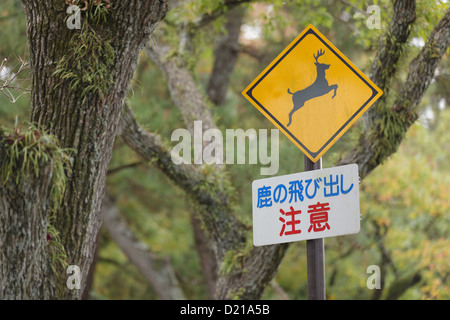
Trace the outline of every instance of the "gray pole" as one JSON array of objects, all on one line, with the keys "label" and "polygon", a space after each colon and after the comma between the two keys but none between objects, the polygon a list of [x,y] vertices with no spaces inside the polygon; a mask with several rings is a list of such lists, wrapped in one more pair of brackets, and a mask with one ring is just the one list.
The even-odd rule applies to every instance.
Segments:
[{"label": "gray pole", "polygon": [[[325,271],[324,267],[325,263],[324,248],[324,243],[323,238],[317,239],[307,240],[307,276],[308,298],[310,300],[326,300],[325,289]],[[307,156],[304,156],[304,163],[305,171],[310,171],[320,169],[322,168],[322,157],[315,163],[310,160]]]}]

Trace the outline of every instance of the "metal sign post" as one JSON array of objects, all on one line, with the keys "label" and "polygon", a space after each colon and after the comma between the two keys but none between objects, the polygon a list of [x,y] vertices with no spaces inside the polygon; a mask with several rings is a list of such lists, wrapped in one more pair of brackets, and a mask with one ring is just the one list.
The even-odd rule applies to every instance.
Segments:
[{"label": "metal sign post", "polygon": [[[326,300],[325,279],[325,269],[324,238],[306,240],[307,252],[307,277],[308,299],[311,300]],[[305,171],[317,170],[322,168],[322,157],[315,163],[310,160],[307,156],[304,156],[304,165]]]}]

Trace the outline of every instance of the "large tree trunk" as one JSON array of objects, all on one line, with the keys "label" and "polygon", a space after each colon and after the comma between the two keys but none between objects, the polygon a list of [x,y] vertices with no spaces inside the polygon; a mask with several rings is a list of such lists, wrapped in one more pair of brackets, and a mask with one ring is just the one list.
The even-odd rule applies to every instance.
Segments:
[{"label": "large tree trunk", "polygon": [[[108,9],[104,6],[96,13],[93,0],[89,2],[89,9],[81,12],[81,30],[67,28],[66,22],[68,5],[62,0],[22,0],[23,6],[26,15],[32,86],[31,103],[31,120],[47,129],[59,139],[61,147],[73,149],[73,165],[67,181],[66,191],[56,218],[55,226],[60,233],[67,255],[67,264],[81,267],[81,290],[64,290],[59,298],[80,298],[95,248],[95,240],[101,224],[100,208],[102,201],[107,167],[110,160],[117,125],[119,120],[123,102],[136,66],[139,54],[157,24],[165,15],[167,9],[166,0],[138,1],[113,1]],[[17,294],[29,298],[46,298],[50,295],[44,290],[36,290],[27,295]],[[28,218],[38,225],[45,225],[46,215],[30,212],[34,216]],[[32,246],[22,255],[32,257],[37,255],[40,247]],[[6,265],[7,277],[16,277],[13,267]],[[13,202],[12,194],[7,194],[3,201]],[[18,242],[3,244],[9,247],[20,246]],[[28,241],[37,243],[31,234]],[[9,212],[2,207],[1,216]],[[9,221],[19,227],[19,221]],[[14,232],[13,227],[5,233]],[[30,282],[22,287],[32,286]],[[21,201],[32,200],[25,197]],[[12,239],[7,234],[4,239]],[[45,198],[45,193],[38,196]]]}]

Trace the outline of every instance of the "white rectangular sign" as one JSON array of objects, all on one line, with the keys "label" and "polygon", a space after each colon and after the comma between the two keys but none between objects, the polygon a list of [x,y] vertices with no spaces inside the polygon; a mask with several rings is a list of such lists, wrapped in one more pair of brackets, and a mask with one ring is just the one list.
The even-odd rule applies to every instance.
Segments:
[{"label": "white rectangular sign", "polygon": [[358,166],[354,164],[304,172],[252,181],[253,227],[253,238],[255,246],[289,242],[358,233],[360,229],[359,184]]}]

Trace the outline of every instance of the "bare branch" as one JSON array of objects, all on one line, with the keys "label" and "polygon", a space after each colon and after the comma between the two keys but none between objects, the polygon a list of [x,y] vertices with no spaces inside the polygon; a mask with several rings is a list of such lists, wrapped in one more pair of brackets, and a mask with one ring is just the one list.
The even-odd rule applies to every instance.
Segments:
[{"label": "bare branch", "polygon": [[264,52],[261,51],[255,48],[250,45],[240,44],[239,48],[238,48],[242,53],[246,54],[260,62],[262,62],[264,58]]},{"label": "bare branch", "polygon": [[[124,142],[133,150],[146,160],[151,162],[154,166],[162,171],[167,177],[188,194],[202,207],[214,206],[214,210],[219,210],[224,213],[228,211],[228,197],[221,191],[212,192],[214,186],[220,186],[220,183],[214,184],[213,180],[208,180],[207,176],[201,172],[197,166],[184,164],[176,165],[172,161],[170,152],[162,142],[158,136],[141,128],[137,122],[130,108],[126,105],[124,105],[122,116],[120,123],[120,135]],[[215,244],[210,241],[206,235],[199,215],[195,212],[191,212],[191,223],[194,230],[195,241],[197,246],[206,284],[210,298],[214,298],[215,283],[217,278],[217,260],[213,250]]]},{"label": "bare branch", "polygon": [[109,169],[108,170],[107,175],[110,175],[118,172],[125,169],[137,167],[138,166],[147,163],[144,161],[138,161],[140,162],[136,162],[124,165],[115,168]]},{"label": "bare branch", "polygon": [[352,8],[364,16],[369,16],[369,14],[365,11],[360,8],[354,4],[350,2],[347,0],[340,0],[340,2]]},{"label": "bare branch", "polygon": [[[18,63],[12,68],[9,68],[6,64],[8,61],[7,57],[0,62],[0,93],[6,96],[11,103],[15,103],[22,95],[30,93],[31,89],[28,87],[22,87],[20,83],[24,79],[20,79],[19,76],[24,70],[29,69],[29,63],[19,56],[17,56]],[[15,93],[16,90],[19,93]]]}]

